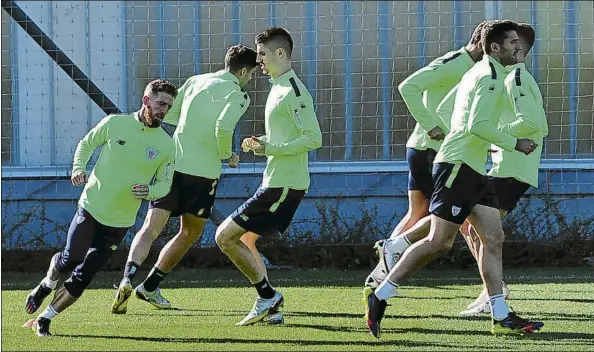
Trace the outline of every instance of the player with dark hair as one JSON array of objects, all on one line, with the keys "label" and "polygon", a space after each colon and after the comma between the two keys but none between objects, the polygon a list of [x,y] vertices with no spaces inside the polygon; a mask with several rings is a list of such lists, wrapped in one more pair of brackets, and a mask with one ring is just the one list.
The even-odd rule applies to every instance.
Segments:
[{"label": "player with dark hair", "polygon": [[162,295],[158,286],[167,274],[172,270],[201,235],[205,224],[210,215],[215,199],[217,187],[222,170],[222,162],[227,162],[230,167],[235,168],[239,162],[239,156],[232,152],[232,137],[235,126],[250,105],[250,98],[241,88],[250,81],[257,66],[255,50],[242,45],[229,47],[225,57],[225,68],[219,71],[190,77],[179,90],[179,94],[164,121],[177,126],[173,136],[176,147],[176,161],[171,192],[164,197],[151,201],[143,226],[133,239],[123,277],[116,293],[112,306],[112,313],[123,314],[127,312],[127,302],[132,292],[132,283],[137,269],[147,257],[152,244],[162,231],[170,216],[181,216],[179,232],[163,248],[155,265],[147,277],[134,291],[137,298],[148,302],[158,308],[169,308],[172,304]]},{"label": "player with dark hair", "polygon": [[[409,209],[407,213],[393,231],[390,237],[393,241],[379,240],[374,247],[379,251],[383,251],[383,244],[389,244],[394,255],[390,260],[395,263],[407,247],[423,237],[401,236],[401,233],[407,230],[429,214],[429,202],[433,189],[433,182],[431,172],[434,159],[444,137],[449,131],[449,118],[443,120],[435,113],[440,102],[474,64],[482,59],[483,52],[480,44],[481,38],[481,31],[486,21],[482,21],[474,30],[468,43],[463,47],[455,51],[448,52],[407,77],[398,87],[402,97],[413,117],[417,122],[413,131],[406,145],[407,149],[406,156],[409,169],[408,186]],[[378,264],[365,281],[365,286],[374,289],[380,284],[391,268],[381,259]],[[362,303],[367,304],[365,298]]]},{"label": "player with dark hair", "polygon": [[[168,81],[156,80],[149,83],[144,92],[141,109],[135,113],[110,115],[104,118],[78,143],[74,156],[71,180],[74,186],[86,185],[78,202],[78,208],[69,229],[65,248],[51,259],[47,275],[27,297],[25,307],[27,313],[32,314],[39,309],[43,301],[56,287],[61,274],[72,271],[71,275],[55,293],[53,300],[41,314],[31,323],[38,336],[50,336],[49,327],[52,319],[77,301],[91,282],[95,274],[103,267],[135,221],[142,199],[153,200],[161,198],[169,192],[172,182],[175,147],[173,139],[159,126],[172,105],[177,93],[176,87]],[[101,147],[100,155],[89,177],[86,172],[88,162],[97,147]],[[155,182],[149,185],[154,176]]]},{"label": "player with dark hair", "polygon": [[[517,138],[529,138],[535,141],[538,145],[537,149],[529,155],[513,152],[509,152],[495,145],[492,146],[493,153],[491,154],[492,166],[488,174],[498,199],[500,212],[502,217],[511,212],[530,187],[538,187],[538,176],[543,140],[548,133],[548,126],[545,112],[543,106],[543,98],[537,83],[527,70],[524,63],[525,57],[533,46],[535,39],[534,29],[526,23],[519,23],[516,31],[522,44],[523,51],[517,55],[517,64],[506,67],[510,71],[505,80],[505,88],[508,103],[500,121],[498,129]],[[488,291],[484,288],[478,298],[468,306],[466,311],[459,313],[463,316],[470,316],[482,313],[491,313]],[[481,245],[480,236],[476,233],[476,229],[469,224],[461,229],[473,255],[478,262]]]},{"label": "player with dark hair", "polygon": [[[466,73],[460,83],[456,97],[456,104],[451,120],[451,128],[436,156],[433,171],[434,189],[429,206],[431,223],[429,235],[408,248],[386,278],[373,293],[368,294],[367,326],[375,337],[380,337],[380,326],[389,298],[398,295],[397,286],[420,269],[436,256],[450,249],[460,227],[466,219],[477,229],[483,249],[479,257],[479,267],[483,281],[488,291],[492,314],[491,332],[495,334],[522,334],[541,329],[543,323],[525,319],[510,311],[502,293],[502,245],[504,236],[496,197],[486,175],[485,166],[490,145],[495,144],[510,152],[518,151],[527,155],[535,151],[537,144],[531,139],[519,139],[497,129],[503,104],[507,103],[504,94],[504,80],[507,75],[506,65],[515,64],[522,47],[516,32],[517,24],[510,21],[489,21],[484,25],[481,35],[485,54],[482,60]],[[409,231],[415,231],[413,226]]]},{"label": "player with dark hair", "polygon": [[269,236],[287,229],[310,184],[308,165],[308,152],[320,148],[322,141],[322,137],[313,104],[313,99],[302,82],[291,68],[292,38],[286,30],[276,27],[265,30],[256,36],[258,60],[263,73],[271,77],[272,87],[266,103],[265,124],[266,135],[243,139],[242,148],[246,151],[251,151],[256,155],[267,156],[267,163],[261,185],[254,195],[236,210],[217,228],[216,241],[221,249],[250,281],[254,286],[258,294],[252,310],[236,325],[251,325],[263,319],[272,313],[276,314],[284,299],[280,292],[274,289],[268,281],[266,269],[254,244],[260,236]]}]

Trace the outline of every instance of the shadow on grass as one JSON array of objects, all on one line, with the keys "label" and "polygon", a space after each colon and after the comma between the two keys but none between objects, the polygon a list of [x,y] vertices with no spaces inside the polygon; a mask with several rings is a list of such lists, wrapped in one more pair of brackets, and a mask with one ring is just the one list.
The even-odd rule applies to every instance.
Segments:
[{"label": "shadow on grass", "polygon": [[[287,339],[267,339],[219,338],[194,338],[176,337],[172,338],[158,337],[132,336],[102,335],[72,334],[53,334],[57,337],[92,339],[110,339],[117,340],[121,339],[144,342],[173,343],[206,344],[206,343],[217,344],[247,344],[251,345],[258,344],[274,344],[287,345],[310,346],[360,346],[364,348],[371,346],[390,346],[413,347],[422,347],[433,348],[437,347],[446,348],[455,348],[460,346],[446,344],[404,340],[377,340],[370,336],[368,341],[331,341],[327,340]],[[488,348],[484,350],[489,350],[493,348]]]}]

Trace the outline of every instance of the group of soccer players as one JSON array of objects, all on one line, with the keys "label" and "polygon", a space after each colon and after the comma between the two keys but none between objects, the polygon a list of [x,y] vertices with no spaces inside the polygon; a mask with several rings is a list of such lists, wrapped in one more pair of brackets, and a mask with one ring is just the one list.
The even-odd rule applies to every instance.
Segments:
[{"label": "group of soccer players", "polygon": [[[409,211],[388,240],[376,242],[381,261],[364,282],[363,299],[368,329],[376,337],[380,336],[380,326],[389,298],[399,296],[398,286],[435,257],[451,248],[458,231],[462,233],[477,262],[484,285],[483,293],[460,314],[464,316],[490,312],[492,316],[491,332],[495,334],[522,334],[540,330],[544,324],[521,317],[509,309],[505,300],[510,293],[502,279],[502,244],[505,239],[500,218],[513,209],[530,186],[538,187],[538,172],[543,140],[548,131],[541,93],[535,81],[525,67],[524,60],[535,41],[535,32],[529,25],[497,20],[481,22],[466,46],[436,59],[410,76],[399,85],[399,90],[417,124],[407,144],[407,159],[409,167]],[[487,176],[486,167],[489,152],[492,160],[492,166]]]},{"label": "group of soccer players", "polygon": [[[221,249],[251,282],[257,291],[257,297],[252,309],[237,325],[251,325],[267,317],[270,324],[284,323],[280,309],[285,298],[269,282],[264,262],[255,245],[260,236],[268,236],[286,230],[309,186],[308,152],[321,147],[322,137],[311,95],[292,69],[293,40],[286,30],[273,26],[255,37],[257,51],[242,45],[233,46],[226,52],[224,70],[190,77],[179,89],[168,81],[156,80],[149,83],[144,92],[141,109],[133,114],[110,115],[101,120],[77,145],[71,179],[74,186],[86,184],[78,203],[78,208],[70,227],[65,248],[51,259],[47,274],[26,298],[25,309],[30,315],[40,308],[45,298],[55,290],[54,298],[38,316],[28,322],[38,336],[49,336],[51,320],[75,302],[118,246],[135,221],[142,199],[150,201],[144,224],[133,240],[125,270],[112,305],[112,314],[124,314],[127,310],[127,302],[132,294],[158,308],[167,308],[172,305],[160,292],[159,285],[201,235],[205,223],[211,213],[224,161],[232,168],[238,167],[239,156],[231,150],[234,127],[250,105],[250,98],[241,88],[251,80],[254,71],[259,66],[264,74],[270,76],[271,88],[265,107],[265,135],[243,139],[241,149],[268,158],[262,182],[256,193],[235,211],[216,230],[216,241]],[[132,290],[132,282],[138,268],[146,258],[153,242],[164,228],[170,216],[181,216],[180,231],[162,248],[157,262],[144,281]],[[86,173],[87,164],[94,150],[99,147],[102,151],[89,177]],[[160,125],[163,121],[177,126],[172,139]],[[57,289],[60,274],[72,272],[70,277]]]},{"label": "group of soccer players", "polygon": [[[150,201],[144,224],[133,240],[122,279],[113,300],[112,314],[125,314],[132,294],[158,308],[168,308],[172,305],[162,294],[158,286],[200,236],[212,210],[224,162],[233,168],[238,166],[240,156],[232,151],[233,129],[250,105],[250,98],[242,87],[250,81],[257,66],[270,78],[271,88],[265,107],[265,135],[243,139],[241,150],[268,158],[261,185],[255,194],[223,221],[216,230],[216,243],[257,290],[257,298],[250,312],[236,325],[250,325],[263,320],[270,324],[283,323],[283,295],[270,284],[262,257],[255,245],[259,237],[285,232],[309,186],[308,152],[321,147],[322,137],[311,96],[291,67],[292,39],[288,31],[274,26],[255,36],[256,51],[240,44],[227,49],[224,70],[190,77],[179,89],[166,80],[155,80],[146,85],[140,110],[131,114],[108,115],[79,142],[75,152],[71,179],[73,186],[85,185],[70,227],[65,248],[52,257],[46,277],[26,296],[25,310],[31,314],[39,310],[45,298],[55,290],[54,298],[38,316],[29,322],[38,336],[49,336],[51,320],[75,302],[116,249],[135,220],[142,199]],[[548,131],[540,91],[522,62],[535,40],[531,26],[505,21],[485,21],[476,28],[468,45],[435,60],[400,83],[399,90],[417,124],[406,146],[409,166],[409,211],[388,240],[376,242],[381,261],[366,280],[363,295],[367,324],[372,334],[378,337],[388,298],[398,296],[397,285],[441,252],[448,250],[460,229],[477,260],[485,289],[464,315],[490,311],[493,317],[492,333],[526,333],[539,330],[543,324],[518,317],[506,305],[502,276],[501,250],[504,237],[500,217],[512,209],[531,184],[536,187],[542,142]],[[158,260],[143,282],[132,288],[136,272],[171,216],[181,216],[179,232],[162,248]],[[87,164],[95,148],[102,150],[90,176],[86,174]],[[162,127],[161,122],[177,125],[172,139]],[[484,170],[489,151],[493,162],[489,178]],[[70,275],[58,289],[60,274]]]}]

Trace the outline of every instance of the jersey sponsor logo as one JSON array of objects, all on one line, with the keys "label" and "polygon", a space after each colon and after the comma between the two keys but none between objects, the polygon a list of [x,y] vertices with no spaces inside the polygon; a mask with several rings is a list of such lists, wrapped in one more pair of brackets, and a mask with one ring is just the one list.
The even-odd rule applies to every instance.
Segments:
[{"label": "jersey sponsor logo", "polygon": [[241,214],[240,217],[243,221],[248,221],[249,219],[249,217],[247,215],[243,214]]},{"label": "jersey sponsor logo", "polygon": [[168,163],[166,166],[165,171],[165,179],[170,179],[171,169],[172,163]]},{"label": "jersey sponsor logo", "polygon": [[156,157],[158,153],[158,151],[156,149],[149,147],[147,149],[147,159],[150,160],[154,160]]},{"label": "jersey sponsor logo", "polygon": [[298,109],[294,109],[295,114],[295,118],[297,123],[299,127],[303,127],[302,122],[300,118],[300,110]]},{"label": "jersey sponsor logo", "polygon": [[489,89],[490,93],[492,91],[494,91],[495,87],[495,85],[490,85],[488,89]]},{"label": "jersey sponsor logo", "polygon": [[78,215],[76,219],[76,223],[80,225],[81,224],[84,222],[85,218],[84,216],[80,215]]},{"label": "jersey sponsor logo", "polygon": [[455,216],[459,215],[461,210],[461,208],[456,206],[452,206],[452,215]]},{"label": "jersey sponsor logo", "polygon": [[117,142],[117,144],[122,145],[123,145],[127,142],[121,139],[120,138]]},{"label": "jersey sponsor logo", "polygon": [[115,245],[115,244],[111,246],[111,250],[114,251],[118,248],[118,245]]},{"label": "jersey sponsor logo", "polygon": [[514,97],[514,104],[516,111],[517,112],[521,112],[520,106],[518,100],[519,98],[518,97]]}]

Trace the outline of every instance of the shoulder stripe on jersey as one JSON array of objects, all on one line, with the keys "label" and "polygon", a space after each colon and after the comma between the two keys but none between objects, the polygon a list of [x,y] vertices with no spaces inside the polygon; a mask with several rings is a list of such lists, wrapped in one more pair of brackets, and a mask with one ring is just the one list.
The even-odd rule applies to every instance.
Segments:
[{"label": "shoulder stripe on jersey", "polygon": [[497,75],[494,65],[490,62],[489,61],[489,65],[491,69],[491,78],[493,79],[497,79]]},{"label": "shoulder stripe on jersey", "polygon": [[515,72],[515,82],[517,86],[521,86],[521,72],[520,68],[517,68]]},{"label": "shoulder stripe on jersey", "polygon": [[442,64],[446,64],[446,63],[455,59],[461,55],[461,54],[462,53],[458,52],[456,53],[451,56],[447,58],[443,59]]},{"label": "shoulder stripe on jersey", "polygon": [[301,94],[299,89],[294,78],[292,76],[289,80],[290,83],[292,87],[295,92],[296,97],[299,97]]}]

